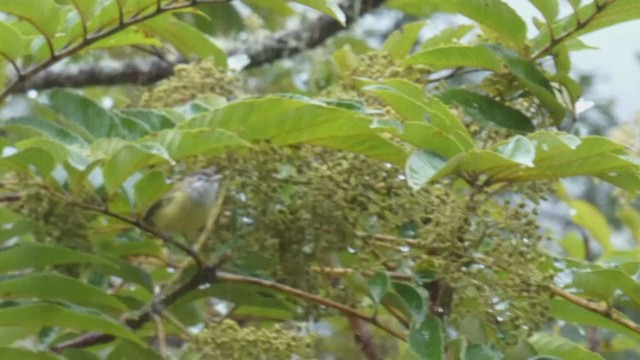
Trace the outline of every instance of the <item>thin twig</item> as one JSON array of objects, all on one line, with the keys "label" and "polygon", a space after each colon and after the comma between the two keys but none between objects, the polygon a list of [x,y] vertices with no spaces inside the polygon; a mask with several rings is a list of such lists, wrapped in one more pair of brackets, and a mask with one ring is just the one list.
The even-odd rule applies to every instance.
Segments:
[{"label": "thin twig", "polygon": [[175,240],[171,236],[162,233],[150,226],[136,219],[129,218],[112,212],[106,208],[83,203],[63,196],[64,200],[73,206],[101,214],[113,218],[131,225],[151,235],[160,239],[166,244],[170,244],[176,247],[193,259],[196,266],[200,270],[203,266],[202,261],[196,252],[189,247]]},{"label": "thin twig", "polygon": [[155,324],[156,328],[156,335],[158,343],[158,347],[160,354],[163,358],[166,358],[167,354],[166,334],[165,331],[161,316],[156,313],[152,314],[152,318]]},{"label": "thin twig", "polygon": [[332,308],[339,311],[345,315],[355,317],[365,321],[377,327],[398,339],[405,340],[405,335],[381,322],[376,318],[363,313],[355,309],[332,300],[275,282],[264,279],[223,272],[219,272],[217,280],[220,282],[250,284],[279,291],[291,296]]}]

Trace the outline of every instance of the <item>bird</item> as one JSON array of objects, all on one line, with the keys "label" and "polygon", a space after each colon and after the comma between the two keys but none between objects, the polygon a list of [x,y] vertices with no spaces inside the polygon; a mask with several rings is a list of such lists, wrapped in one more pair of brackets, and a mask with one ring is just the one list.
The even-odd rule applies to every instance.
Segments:
[{"label": "bird", "polygon": [[164,234],[173,236],[180,235],[186,238],[194,236],[205,226],[218,197],[223,176],[217,172],[215,166],[196,171],[179,182],[167,194],[157,201],[147,210],[143,219],[145,224]]}]

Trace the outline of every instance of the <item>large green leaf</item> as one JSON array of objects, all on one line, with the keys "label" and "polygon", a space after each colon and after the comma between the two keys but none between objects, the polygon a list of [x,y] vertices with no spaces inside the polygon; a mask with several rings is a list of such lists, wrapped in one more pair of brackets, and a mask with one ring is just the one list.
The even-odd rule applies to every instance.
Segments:
[{"label": "large green leaf", "polygon": [[23,0],[19,1],[0,1],[0,11],[14,15],[30,23],[42,34],[50,40],[54,38],[63,19],[63,10],[52,0]]},{"label": "large green leaf", "polygon": [[390,53],[395,59],[401,59],[405,57],[409,54],[417,40],[420,30],[427,24],[423,21],[417,21],[405,25],[400,29],[395,31],[389,35],[382,46],[382,49]]},{"label": "large green leaf", "polygon": [[173,45],[187,58],[195,56],[202,59],[213,58],[216,65],[221,68],[226,68],[227,64],[227,60],[226,53],[216,45],[204,34],[186,23],[179,20],[170,14],[165,14],[153,18],[137,26],[145,31],[156,35]]},{"label": "large green leaf", "polygon": [[369,294],[375,303],[379,303],[386,294],[387,294],[391,287],[391,282],[390,278],[388,274],[384,272],[377,272],[369,278],[368,282],[368,286]]},{"label": "large green leaf", "polygon": [[98,309],[109,312],[116,311],[124,311],[128,309],[122,302],[98,288],[84,283],[71,277],[60,275],[53,273],[46,274],[42,273],[36,273],[1,281],[0,282],[0,293],[5,300],[16,299],[26,299],[35,298],[41,300],[60,301],[64,301],[79,305]]},{"label": "large green leaf", "polygon": [[470,67],[490,70],[498,72],[504,69],[504,65],[498,56],[489,48],[484,45],[446,45],[444,46],[430,48],[416,53],[406,58],[403,63],[410,64],[421,64],[428,65],[436,70],[448,68],[465,67]]},{"label": "large green leaf", "polygon": [[34,351],[29,349],[14,347],[0,346],[0,354],[6,359],[34,360],[64,360],[65,358],[61,356],[54,353],[39,351]]},{"label": "large green leaf", "polygon": [[98,4],[99,0],[70,0],[71,4],[73,5],[80,15],[82,21],[88,23],[95,14],[96,7]]},{"label": "large green leaf", "polygon": [[179,129],[215,128],[230,131],[249,141],[269,140],[275,145],[286,145],[300,143],[310,143],[360,153],[397,164],[403,164],[407,154],[398,146],[378,135],[380,130],[373,127],[371,119],[361,113],[335,106],[329,106],[320,102],[301,97],[282,97],[268,96],[268,97],[238,101],[197,116],[179,125]]},{"label": "large green leaf", "polygon": [[480,123],[523,132],[533,131],[535,128],[532,122],[525,114],[498,101],[488,96],[461,89],[450,89],[440,93],[438,96],[442,101],[450,105],[457,105],[468,115]]},{"label": "large green leaf", "polygon": [[420,150],[412,153],[407,162],[405,172],[408,184],[415,190],[419,189],[434,178],[438,171],[445,166],[446,162],[443,158],[436,154],[425,150]]},{"label": "large green leaf", "polygon": [[526,24],[514,10],[501,0],[449,0],[445,1],[433,0],[428,1],[439,5],[442,10],[461,14],[481,24],[492,31],[498,38],[509,42],[514,45],[521,46],[526,39]]},{"label": "large green leaf", "polygon": [[30,173],[32,166],[36,168],[40,176],[45,178],[50,175],[55,165],[55,161],[53,155],[44,149],[38,148],[26,148],[12,155],[0,158],[0,170],[10,170],[25,173]]},{"label": "large green leaf", "polygon": [[565,338],[544,333],[536,333],[527,340],[536,350],[538,354],[556,356],[563,360],[605,360],[602,356],[587,349]]},{"label": "large green leaf", "polygon": [[82,95],[66,90],[52,90],[49,95],[50,104],[53,109],[62,115],[68,120],[78,125],[85,130],[95,138],[103,138],[111,136],[117,136],[121,133],[119,124],[116,117],[94,101]]},{"label": "large green leaf", "polygon": [[179,160],[186,157],[231,147],[247,147],[252,145],[232,132],[223,129],[211,128],[195,128],[193,129],[173,129],[165,130],[142,139],[140,140],[146,143],[153,143],[161,145],[173,159]]},{"label": "large green leaf", "polygon": [[403,124],[403,129],[402,133],[398,135],[398,138],[411,144],[420,149],[429,151],[437,154],[446,159],[450,158],[466,150],[461,145],[446,132],[430,124],[422,122],[408,122]]},{"label": "large green leaf", "polygon": [[115,275],[124,279],[141,285],[151,292],[152,286],[149,275],[141,269],[135,267],[120,259],[103,257],[59,246],[31,244],[25,244],[16,246],[0,251],[0,272],[8,272],[25,269],[40,268],[47,266],[69,264],[89,263],[93,265],[100,271],[109,274]]},{"label": "large green leaf", "polygon": [[[2,38],[2,41],[0,41],[0,57],[15,61],[22,55],[26,46],[26,43],[21,34],[10,24],[6,22],[2,21],[0,24],[0,38]],[[0,5],[0,9],[3,7]]]},{"label": "large green leaf", "polygon": [[599,299],[611,303],[615,292],[619,290],[633,301],[638,306],[640,306],[640,284],[621,270],[613,269],[598,269],[596,270],[576,272],[573,276],[572,286],[582,292],[585,296]]},{"label": "large green leaf", "polygon": [[447,45],[452,45],[457,43],[466,35],[477,27],[470,25],[461,25],[457,27],[448,27],[444,29],[437,34],[425,40],[420,46],[420,50],[427,50],[427,49],[439,47]]},{"label": "large green leaf", "polygon": [[277,310],[283,312],[293,313],[294,310],[291,304],[287,303],[277,291],[266,289],[257,285],[230,283],[216,283],[204,288],[191,291],[174,304],[173,308],[204,297],[213,297],[233,303],[239,306],[247,306]]},{"label": "large green leaf", "polygon": [[551,302],[551,315],[556,318],[570,322],[604,328],[626,335],[637,341],[640,341],[640,334],[602,315],[590,311],[580,306],[567,301],[563,299],[553,299]]},{"label": "large green leaf", "polygon": [[90,312],[77,307],[72,308],[54,304],[46,303],[34,303],[19,306],[7,307],[0,309],[0,326],[58,326],[71,329],[87,331],[95,331],[113,335],[124,338],[136,343],[143,345],[145,343],[128,328],[117,321],[98,312]]},{"label": "large green leaf", "polygon": [[499,55],[508,66],[512,73],[520,83],[530,91],[534,96],[538,98],[543,105],[557,124],[564,118],[566,111],[564,107],[557,100],[549,81],[533,62],[523,58],[511,51],[497,46],[487,46]]},{"label": "large green leaf", "polygon": [[346,16],[335,1],[331,0],[295,0],[295,2],[311,7],[323,12],[338,21],[341,25],[346,26]]},{"label": "large green leaf", "polygon": [[440,320],[433,316],[427,316],[422,322],[412,324],[409,334],[408,343],[411,350],[418,355],[421,360],[440,360],[444,359],[444,336],[442,326]]},{"label": "large green leaf", "polygon": [[13,135],[24,133],[25,137],[33,137],[38,135],[51,137],[65,144],[75,146],[87,146],[87,141],[80,135],[67,128],[45,119],[37,117],[27,116],[8,119],[2,123],[4,128]]},{"label": "large green leaf", "polygon": [[605,216],[593,205],[586,201],[582,200],[572,200],[566,204],[572,209],[570,210],[573,222],[579,225],[588,231],[598,242],[603,248],[607,252],[613,249],[611,242],[612,231]]},{"label": "large green leaf", "polygon": [[128,144],[118,149],[112,156],[108,158],[104,166],[103,174],[105,187],[109,194],[114,192],[135,172],[152,164],[167,160],[166,156],[160,156],[150,147],[144,147],[133,144]]}]

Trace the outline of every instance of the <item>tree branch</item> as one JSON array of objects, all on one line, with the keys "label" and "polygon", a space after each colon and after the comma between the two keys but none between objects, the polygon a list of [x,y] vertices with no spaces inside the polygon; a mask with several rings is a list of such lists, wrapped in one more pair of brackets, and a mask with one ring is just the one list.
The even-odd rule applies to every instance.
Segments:
[{"label": "tree branch", "polygon": [[[107,61],[96,63],[73,66],[66,66],[55,69],[50,68],[45,71],[37,71],[38,75],[27,72],[28,79],[13,84],[6,92],[11,93],[22,92],[32,89],[40,90],[56,87],[79,87],[100,85],[105,86],[128,84],[137,84],[141,85],[153,83],[173,75],[173,65],[188,62],[182,56],[171,63],[152,57],[144,58],[121,62]],[[250,61],[248,68],[264,65],[318,46],[344,28],[337,22],[328,16],[321,16],[316,19],[304,24],[304,29],[295,29],[278,33],[259,46],[251,48],[242,48],[228,49],[231,55],[246,54]],[[347,26],[352,25],[361,15],[382,5],[385,0],[363,0],[361,6],[340,6],[347,17]],[[48,62],[44,68],[48,67],[60,59]],[[0,94],[0,101],[4,97]]]},{"label": "tree branch", "polygon": [[279,291],[291,296],[321,305],[335,309],[348,316],[357,318],[367,322],[375,326],[393,336],[401,340],[405,341],[405,335],[379,321],[376,317],[369,316],[355,309],[329,299],[309,293],[303,291],[296,288],[291,287],[275,282],[259,278],[220,272],[217,277],[218,282],[240,283],[250,284]]},{"label": "tree branch", "polygon": [[[151,319],[153,314],[157,313],[157,308],[166,308],[173,304],[183,296],[193,290],[204,284],[211,284],[216,280],[218,269],[224,265],[230,258],[230,255],[221,258],[215,265],[202,268],[192,277],[185,283],[161,299],[153,306],[136,317],[125,320],[126,325],[134,330],[138,329]],[[60,352],[69,348],[81,348],[110,342],[116,339],[114,335],[98,333],[89,333],[51,347],[51,351]]]}]

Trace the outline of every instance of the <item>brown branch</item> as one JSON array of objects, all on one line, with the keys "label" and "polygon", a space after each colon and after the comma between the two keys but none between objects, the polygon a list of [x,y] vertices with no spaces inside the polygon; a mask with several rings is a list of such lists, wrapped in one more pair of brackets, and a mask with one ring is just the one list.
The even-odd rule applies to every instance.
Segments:
[{"label": "brown branch", "polygon": [[[56,87],[79,87],[100,85],[104,86],[126,84],[148,84],[153,83],[173,75],[173,66],[188,61],[180,57],[171,64],[155,58],[147,58],[121,62],[116,65],[107,62],[95,64],[95,63],[42,71],[36,76],[29,74],[28,80],[18,82],[8,89],[7,93],[23,92],[30,89],[40,90]],[[248,68],[264,65],[318,46],[344,28],[337,22],[328,16],[323,16],[304,24],[304,29],[296,29],[278,33],[261,45],[250,49],[246,48],[229,49],[230,54],[246,54],[250,61]],[[352,25],[361,15],[382,5],[385,0],[364,0],[361,7],[341,7],[347,18],[347,26]],[[47,64],[44,68],[49,67],[59,59]],[[0,96],[1,102],[5,93]]]},{"label": "brown branch", "polygon": [[291,287],[275,282],[259,278],[252,277],[228,273],[219,272],[217,276],[217,281],[221,282],[250,284],[279,291],[291,296],[331,308],[335,309],[348,316],[357,318],[367,322],[375,326],[393,336],[401,340],[405,341],[405,335],[381,322],[375,317],[370,316],[350,307],[329,299],[309,293],[303,291],[296,288]]},{"label": "brown branch", "polygon": [[134,219],[112,212],[107,208],[79,202],[59,194],[52,192],[52,193],[60,196],[68,203],[73,206],[86,210],[98,213],[118,220],[133,226],[149,234],[162,240],[164,243],[172,245],[179,249],[193,259],[196,266],[200,270],[203,266],[202,260],[194,250],[178,241],[174,240],[171,236],[158,231],[140,220]]},{"label": "brown branch", "polygon": [[381,360],[383,359],[381,355],[375,346],[373,337],[371,333],[367,327],[367,323],[359,318],[351,317],[349,319],[350,325],[354,334],[354,338],[356,343],[360,348],[363,354],[366,356],[367,360]]},{"label": "brown branch", "polygon": [[550,285],[549,290],[554,294],[568,301],[585,309],[598,314],[621,325],[630,330],[640,334],[640,325],[627,318],[620,312],[607,306],[599,305],[579,296],[572,294],[565,290],[556,286]]}]

